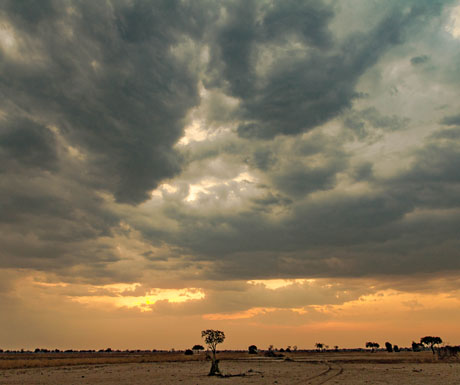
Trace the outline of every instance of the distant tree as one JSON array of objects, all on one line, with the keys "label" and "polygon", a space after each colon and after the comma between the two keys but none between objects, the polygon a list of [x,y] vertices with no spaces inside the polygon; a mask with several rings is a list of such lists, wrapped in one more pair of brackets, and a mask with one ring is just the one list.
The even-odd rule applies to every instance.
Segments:
[{"label": "distant tree", "polygon": [[324,344],[322,343],[316,343],[315,346],[318,350],[322,350],[324,348]]},{"label": "distant tree", "polygon": [[250,345],[248,348],[248,353],[251,354],[257,354],[258,350],[256,345]]},{"label": "distant tree", "polygon": [[334,348],[335,351],[338,351],[339,347],[338,345],[335,345]]},{"label": "distant tree", "polygon": [[296,352],[298,348],[297,345],[294,345],[292,348],[294,352]]},{"label": "distant tree", "polygon": [[388,353],[389,351],[389,353],[393,352],[393,348],[391,343],[387,342],[385,342],[385,347]]},{"label": "distant tree", "polygon": [[442,339],[440,337],[426,336],[422,338],[421,337],[420,343],[424,345],[429,346],[431,349],[433,354],[435,354],[434,346],[442,343]]},{"label": "distant tree", "polygon": [[193,350],[189,349],[186,349],[184,353],[186,355],[193,355]]},{"label": "distant tree", "polygon": [[454,358],[458,359],[458,353],[460,353],[460,346],[452,346],[448,345],[437,349],[437,351],[436,351],[438,358],[442,360],[448,358]]},{"label": "distant tree", "polygon": [[290,353],[291,351],[291,346],[288,346],[285,350],[285,351]]},{"label": "distant tree", "polygon": [[394,347],[394,352],[399,353],[400,351],[399,347],[397,346],[399,345],[394,345],[393,349]]},{"label": "distant tree", "polygon": [[204,348],[202,345],[197,345],[199,344],[195,345],[192,348],[193,351],[198,352],[205,349]]},{"label": "distant tree", "polygon": [[366,342],[366,348],[371,348],[371,351],[374,352],[375,352],[375,349],[377,349],[381,346],[378,343],[374,342]]},{"label": "distant tree", "polygon": [[416,343],[415,341],[412,341],[412,349],[414,352],[418,352],[422,350],[424,346],[424,345],[420,343]]},{"label": "distant tree", "polygon": [[218,361],[216,357],[216,349],[217,345],[225,340],[225,335],[223,331],[208,329],[201,332],[202,338],[204,338],[206,343],[211,350],[212,354],[212,363],[210,371],[208,375],[213,376],[220,373],[218,365]]},{"label": "distant tree", "polygon": [[269,345],[268,349],[267,350],[264,355],[267,357],[281,357],[284,355],[275,353],[275,349],[273,345]]}]

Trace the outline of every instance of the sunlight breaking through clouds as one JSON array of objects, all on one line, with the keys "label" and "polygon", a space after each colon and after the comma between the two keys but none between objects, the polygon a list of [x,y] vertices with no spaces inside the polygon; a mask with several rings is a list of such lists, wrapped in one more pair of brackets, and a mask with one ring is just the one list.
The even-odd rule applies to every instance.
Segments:
[{"label": "sunlight breaking through clouds", "polygon": [[[171,303],[181,303],[193,300],[198,300],[203,299],[205,295],[202,289],[193,288],[181,289],[150,289],[146,294],[140,295],[130,295],[130,293],[135,291],[139,284],[112,284],[114,285],[97,286],[90,289],[95,295],[70,297],[74,301],[91,306],[113,306],[119,308],[136,308],[143,312],[147,312],[152,311],[152,305],[154,305],[159,301],[165,301]],[[110,295],[96,295],[100,290],[107,290]]]}]

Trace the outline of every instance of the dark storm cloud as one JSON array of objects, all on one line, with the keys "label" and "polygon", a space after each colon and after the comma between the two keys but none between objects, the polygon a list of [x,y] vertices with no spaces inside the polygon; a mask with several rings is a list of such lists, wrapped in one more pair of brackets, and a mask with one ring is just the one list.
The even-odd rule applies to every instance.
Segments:
[{"label": "dark storm cloud", "polygon": [[36,168],[50,171],[56,169],[57,165],[57,161],[56,142],[53,133],[47,128],[40,124],[25,118],[14,118],[10,120],[0,120],[0,171],[5,171],[14,168]]},{"label": "dark storm cloud", "polygon": [[[176,175],[181,170],[181,157],[172,147],[184,131],[182,120],[189,108],[198,103],[197,79],[194,67],[194,51],[181,52],[180,44],[187,40],[199,38],[208,15],[187,3],[176,1],[151,2],[146,1],[102,3],[98,2],[45,2],[38,12],[34,12],[34,4],[12,1],[6,4],[3,15],[10,22],[19,41],[24,41],[21,54],[25,57],[20,62],[7,58],[2,61],[2,97],[24,114],[34,114],[44,123],[58,126],[67,140],[74,146],[81,147],[91,159],[90,171],[98,188],[112,192],[119,202],[138,203],[148,198],[149,191],[155,188],[162,179]],[[28,58],[28,49],[35,53]]]},{"label": "dark storm cloud", "polygon": [[[400,148],[381,138],[405,133],[416,114],[386,113],[387,90],[379,89],[379,69],[400,59],[408,66],[421,60],[418,51],[435,60],[428,46],[407,56],[404,45],[441,12],[443,2],[429,1],[388,2],[363,28],[338,37],[333,27],[340,7],[321,1],[121,1],[107,2],[77,2],[43,1],[41,8],[31,1],[5,1],[0,14],[12,39],[12,47],[0,46],[0,220],[1,266],[53,271],[70,280],[84,279],[93,282],[130,282],[141,279],[144,273],[167,272],[176,277],[189,274],[197,279],[238,279],[315,276],[351,276],[404,273],[459,268],[456,235],[459,224],[454,212],[459,208],[459,133],[453,126],[436,131],[412,152],[413,160],[404,170],[382,177],[379,148],[388,147],[396,154]],[[182,146],[175,146],[194,112],[210,137]],[[357,84],[373,69],[372,86],[363,94]],[[458,115],[442,118],[442,125],[459,126]],[[150,202],[150,192],[166,181],[177,190],[161,188]],[[193,189],[200,190],[195,201],[186,201]],[[237,180],[246,171],[256,180]],[[382,140],[381,147],[364,147]],[[207,90],[198,93],[200,81]]]},{"label": "dark storm cloud", "polygon": [[242,121],[238,128],[238,134],[243,137],[272,138],[279,134],[296,134],[310,130],[336,116],[358,96],[355,87],[361,75],[374,64],[390,47],[403,43],[408,29],[428,15],[439,10],[439,4],[416,4],[405,13],[396,8],[390,10],[366,33],[357,33],[340,42],[334,39],[327,27],[334,15],[333,7],[319,1],[303,2],[278,2],[271,6],[264,7],[259,1],[243,2],[233,1],[225,6],[227,15],[217,33],[211,52],[212,58],[209,73],[209,86],[224,86],[231,95],[240,99],[241,105],[238,118]]},{"label": "dark storm cloud", "polygon": [[118,276],[119,272],[110,270],[109,266],[120,259],[113,239],[122,233],[119,224],[122,218],[114,209],[109,193],[119,202],[136,204],[148,198],[150,192],[164,179],[178,174],[183,164],[182,156],[172,147],[183,133],[184,118],[189,109],[200,101],[197,90],[200,40],[209,18],[217,7],[207,2],[160,1],[66,2],[49,0],[38,3],[31,1],[4,1],[0,9],[2,33],[6,33],[8,45],[0,45],[0,224],[2,243],[0,263],[2,267],[18,267],[57,271],[69,277],[74,274],[96,279]]}]

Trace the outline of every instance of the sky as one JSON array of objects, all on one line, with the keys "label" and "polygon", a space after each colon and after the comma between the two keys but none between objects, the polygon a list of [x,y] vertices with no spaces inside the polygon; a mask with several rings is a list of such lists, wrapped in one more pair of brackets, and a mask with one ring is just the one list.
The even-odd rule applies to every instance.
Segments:
[{"label": "sky", "polygon": [[227,335],[222,349],[246,349],[248,345],[311,348],[318,342],[339,347],[364,347],[366,340],[407,346],[426,335],[440,336],[448,344],[460,343],[460,2],[451,0],[282,0],[99,0],[0,0],[0,349],[42,348],[184,349],[201,342],[202,329],[220,329]]}]

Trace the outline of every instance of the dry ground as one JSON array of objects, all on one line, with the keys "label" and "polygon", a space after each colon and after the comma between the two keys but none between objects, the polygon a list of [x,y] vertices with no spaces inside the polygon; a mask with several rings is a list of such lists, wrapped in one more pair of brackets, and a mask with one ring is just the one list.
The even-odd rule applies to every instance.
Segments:
[{"label": "dry ground", "polygon": [[460,360],[438,361],[429,352],[413,353],[407,352],[390,354],[382,352],[372,354],[363,352],[353,353],[340,352],[336,353],[309,353],[297,352],[289,355],[289,359],[267,359],[261,355],[251,356],[245,353],[220,353],[220,369],[230,377],[216,378],[206,376],[211,364],[205,360],[205,354],[189,357],[178,353],[134,354],[97,354],[93,357],[89,354],[60,354],[41,355],[34,354],[27,357],[0,355],[0,385],[24,384],[31,385],[45,384],[50,385],[75,384],[165,384],[294,384],[460,384]]}]

